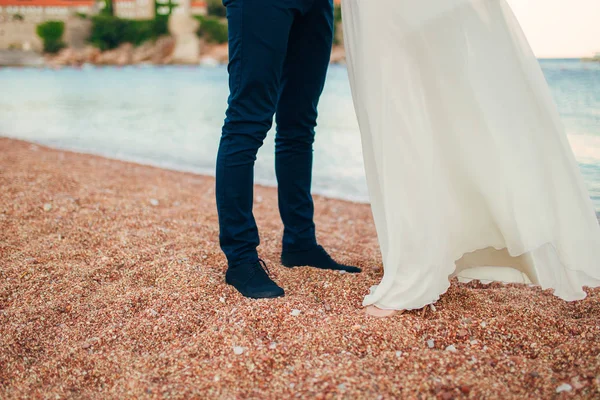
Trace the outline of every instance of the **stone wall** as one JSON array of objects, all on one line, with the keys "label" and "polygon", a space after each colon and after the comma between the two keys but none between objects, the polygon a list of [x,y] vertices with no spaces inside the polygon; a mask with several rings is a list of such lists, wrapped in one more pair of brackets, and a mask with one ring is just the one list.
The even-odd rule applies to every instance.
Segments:
[{"label": "stone wall", "polygon": [[82,49],[86,46],[88,38],[90,37],[92,26],[92,21],[88,19],[83,19],[76,16],[70,16],[65,22],[65,31],[63,37],[63,39],[67,46],[76,49]]},{"label": "stone wall", "polygon": [[0,66],[45,66],[45,60],[43,56],[38,53],[32,51],[10,50],[0,50]]},{"label": "stone wall", "polygon": [[[43,43],[36,33],[37,25],[41,22],[29,20],[20,21],[14,20],[7,22],[0,22],[0,50],[12,49],[25,50],[42,51],[43,47]],[[84,47],[91,31],[91,21],[79,18],[75,16],[70,16],[64,19],[65,25],[65,31],[63,37],[63,41],[70,47],[79,49]]]},{"label": "stone wall", "polygon": [[38,22],[32,21],[11,21],[0,23],[0,49],[17,49],[41,51],[43,47],[41,39],[37,36],[36,29]]},{"label": "stone wall", "polygon": [[148,19],[153,19],[155,16],[155,5],[154,0],[114,0],[113,3],[114,11],[114,15],[120,18],[141,20]]}]

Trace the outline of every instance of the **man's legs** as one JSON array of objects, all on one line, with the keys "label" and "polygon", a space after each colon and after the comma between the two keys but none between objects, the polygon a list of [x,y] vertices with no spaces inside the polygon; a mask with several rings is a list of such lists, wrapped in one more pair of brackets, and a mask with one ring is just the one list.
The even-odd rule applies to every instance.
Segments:
[{"label": "man's legs", "polygon": [[230,63],[228,67],[230,90],[229,103],[217,158],[216,181],[216,193],[220,227],[220,243],[230,266],[254,263],[258,261],[256,248],[259,244],[259,236],[252,210],[253,198],[254,165],[257,152],[271,126],[278,98],[282,70],[287,49],[288,38],[294,19],[294,9],[282,5],[281,0],[226,0],[229,28]]},{"label": "man's legs", "polygon": [[323,89],[330,60],[333,37],[333,7],[332,0],[314,0],[310,9],[304,14],[297,17],[290,31],[287,54],[284,65],[281,86],[281,92],[277,108],[276,163],[276,172],[278,183],[279,207],[284,229],[282,263],[287,267],[306,265],[320,268],[345,270],[349,272],[361,272],[358,268],[338,264],[317,244],[313,219],[314,209],[311,188],[313,153],[313,145],[317,120],[317,106]]},{"label": "man's legs", "polygon": [[286,60],[283,69],[281,92],[276,115],[277,129],[276,142],[276,172],[278,183],[279,207],[284,226],[283,251],[302,251],[316,247],[315,226],[313,220],[314,208],[311,193],[311,185],[313,154],[313,144],[318,113],[317,106],[323,89],[330,60],[333,35],[333,8],[331,0],[314,0],[312,7],[306,14],[297,18],[291,29]]}]

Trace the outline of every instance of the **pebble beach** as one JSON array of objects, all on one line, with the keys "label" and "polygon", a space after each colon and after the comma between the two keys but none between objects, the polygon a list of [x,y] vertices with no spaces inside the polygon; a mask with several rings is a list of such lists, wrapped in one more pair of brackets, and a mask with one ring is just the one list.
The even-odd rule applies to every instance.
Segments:
[{"label": "pebble beach", "polygon": [[274,188],[256,186],[254,209],[262,240],[259,252],[287,296],[272,300],[247,300],[223,282],[227,263],[218,246],[218,227],[214,195],[214,178],[54,149],[23,141],[0,138],[0,398],[100,398],[104,399],[159,398],[280,399],[284,398],[405,399],[592,399],[600,397],[600,289],[587,289],[587,299],[569,304],[534,286],[454,282],[436,305],[379,321],[361,313],[362,298],[383,274],[375,229],[368,205],[316,196],[316,220],[319,242],[341,262],[360,266],[364,273],[356,275],[302,268],[288,269],[279,264],[282,229]]}]

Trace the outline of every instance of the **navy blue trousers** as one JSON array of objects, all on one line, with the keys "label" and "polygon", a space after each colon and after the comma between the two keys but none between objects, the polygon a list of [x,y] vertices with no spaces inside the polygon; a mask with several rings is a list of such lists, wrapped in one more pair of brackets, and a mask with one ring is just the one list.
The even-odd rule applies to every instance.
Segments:
[{"label": "navy blue trousers", "polygon": [[276,115],[275,160],[280,214],[284,225],[283,251],[302,251],[316,247],[315,226],[313,220],[314,209],[311,188],[313,153],[318,101],[323,89],[330,58],[333,35],[333,0],[224,0],[229,26],[229,77],[230,95],[217,158],[216,175],[216,194],[220,228],[220,243],[230,266],[258,261],[259,234],[252,211],[253,202],[254,166],[257,153],[273,123],[273,116]]}]

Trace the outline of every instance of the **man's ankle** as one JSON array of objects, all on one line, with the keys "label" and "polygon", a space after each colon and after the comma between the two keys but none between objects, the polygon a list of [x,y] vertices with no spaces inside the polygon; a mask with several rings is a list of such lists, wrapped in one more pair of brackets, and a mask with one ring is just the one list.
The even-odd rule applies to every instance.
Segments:
[{"label": "man's ankle", "polygon": [[259,258],[257,257],[254,259],[248,259],[232,261],[228,262],[228,269],[234,269],[245,266],[250,266],[255,264],[259,262]]},{"label": "man's ankle", "polygon": [[315,242],[316,243],[302,245],[284,246],[282,248],[282,253],[289,254],[295,254],[314,251],[315,250],[320,246]]}]

